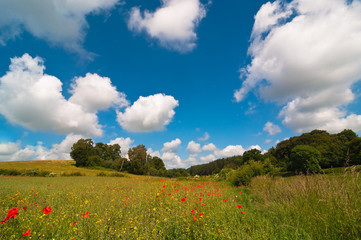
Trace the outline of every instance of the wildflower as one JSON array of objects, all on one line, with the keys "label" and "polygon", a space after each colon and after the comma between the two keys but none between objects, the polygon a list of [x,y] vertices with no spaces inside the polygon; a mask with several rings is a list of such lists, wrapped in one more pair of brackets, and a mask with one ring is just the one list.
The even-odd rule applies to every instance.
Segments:
[{"label": "wildflower", "polygon": [[1,221],[0,220],[0,224],[3,224],[11,218],[15,218],[19,213],[18,212],[18,208],[13,208],[9,210],[8,209],[8,213],[5,219]]},{"label": "wildflower", "polygon": [[89,217],[89,212],[87,211],[86,213],[82,215],[83,217],[84,218]]},{"label": "wildflower", "polygon": [[76,221],[72,223],[72,227],[73,226],[78,222]]},{"label": "wildflower", "polygon": [[194,210],[191,210],[191,213],[192,215],[196,213],[195,212]]},{"label": "wildflower", "polygon": [[222,200],[225,202],[227,202],[227,200],[225,199]]},{"label": "wildflower", "polygon": [[183,198],[182,197],[181,202],[186,202],[186,200],[187,199]]},{"label": "wildflower", "polygon": [[242,206],[241,205],[237,205],[238,208],[242,208]]},{"label": "wildflower", "polygon": [[198,215],[201,217],[203,217],[203,214],[201,213]]},{"label": "wildflower", "polygon": [[43,207],[43,210],[42,210],[45,215],[49,214],[52,210],[51,207]]},{"label": "wildflower", "polygon": [[241,210],[241,214],[244,214],[246,212],[242,211]]},{"label": "wildflower", "polygon": [[219,227],[218,230],[219,231],[220,231]]},{"label": "wildflower", "polygon": [[24,234],[23,232],[23,236],[30,236],[31,235],[30,230],[27,230]]},{"label": "wildflower", "polygon": [[24,206],[23,209],[26,210],[27,208],[27,206]]},{"label": "wildflower", "polygon": [[163,188],[166,188],[165,184],[164,186],[163,184]]},{"label": "wildflower", "polygon": [[196,221],[197,221],[197,219],[194,215],[193,220]]},{"label": "wildflower", "polygon": [[204,203],[201,204],[204,206],[206,206],[206,204]]}]

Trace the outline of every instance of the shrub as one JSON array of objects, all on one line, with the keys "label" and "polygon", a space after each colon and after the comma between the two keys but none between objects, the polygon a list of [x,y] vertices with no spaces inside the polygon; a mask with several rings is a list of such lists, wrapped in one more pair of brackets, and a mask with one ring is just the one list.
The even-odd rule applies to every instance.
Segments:
[{"label": "shrub", "polygon": [[290,156],[291,164],[291,170],[301,171],[305,173],[308,172],[315,173],[320,172],[321,169],[319,163],[321,156],[320,152],[315,148],[311,146],[305,145],[298,145],[292,149]]},{"label": "shrub", "polygon": [[100,172],[96,175],[99,176],[107,176],[107,174],[103,172]]}]

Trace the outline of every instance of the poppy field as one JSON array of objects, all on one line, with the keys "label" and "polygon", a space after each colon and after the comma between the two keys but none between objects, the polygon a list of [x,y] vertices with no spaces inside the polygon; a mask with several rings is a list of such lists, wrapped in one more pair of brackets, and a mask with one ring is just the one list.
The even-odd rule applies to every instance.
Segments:
[{"label": "poppy field", "polygon": [[274,179],[267,177],[256,178],[249,187],[233,187],[223,182],[211,181],[177,181],[179,180],[130,175],[124,178],[91,176],[46,178],[42,177],[0,177],[0,239],[209,239],[326,239],[361,239],[361,229],[359,223],[361,219],[360,180],[358,176],[335,176],[331,177],[315,176],[300,176],[288,179]]}]

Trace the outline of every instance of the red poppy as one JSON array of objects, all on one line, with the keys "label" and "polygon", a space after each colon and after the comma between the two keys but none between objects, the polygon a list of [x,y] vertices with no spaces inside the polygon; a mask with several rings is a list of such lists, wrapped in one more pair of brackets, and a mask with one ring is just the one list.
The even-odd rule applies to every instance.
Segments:
[{"label": "red poppy", "polygon": [[182,197],[181,202],[186,202],[186,200],[187,199],[183,198]]},{"label": "red poppy", "polygon": [[165,184],[164,186],[163,184],[163,188],[166,188]]},{"label": "red poppy", "polygon": [[76,221],[72,223],[72,227],[73,226],[78,222]]},{"label": "red poppy", "polygon": [[194,215],[193,220],[196,221],[197,221],[197,219]]},{"label": "red poppy", "polygon": [[219,227],[218,230],[219,231],[220,231]]},{"label": "red poppy", "polygon": [[43,210],[42,210],[45,215],[49,214],[52,210],[51,207],[43,207]]},{"label": "red poppy", "polygon": [[201,213],[198,215],[201,217],[203,217],[203,214]]},{"label": "red poppy", "polygon": [[191,210],[191,213],[192,215],[196,213],[195,212],[194,210]]},{"label": "red poppy", "polygon": [[204,203],[201,204],[204,206],[206,206],[206,204]]},{"label": "red poppy", "polygon": [[237,205],[238,208],[242,208],[242,206],[241,205]]},{"label": "red poppy", "polygon": [[89,212],[87,211],[86,213],[82,215],[83,217],[84,218],[89,217]]},{"label": "red poppy", "polygon": [[31,235],[30,230],[27,230],[24,234],[23,232],[23,236],[30,236]]},{"label": "red poppy", "polygon": [[225,202],[227,202],[227,200],[225,199],[222,200]]},{"label": "red poppy", "polygon": [[27,208],[27,206],[24,206],[23,209],[26,210]]},{"label": "red poppy", "polygon": [[241,214],[244,214],[246,212],[242,211],[241,210]]},{"label": "red poppy", "polygon": [[0,220],[0,224],[3,224],[11,218],[15,218],[19,213],[18,212],[18,208],[13,208],[9,210],[8,209],[8,213],[5,219],[1,221]]}]

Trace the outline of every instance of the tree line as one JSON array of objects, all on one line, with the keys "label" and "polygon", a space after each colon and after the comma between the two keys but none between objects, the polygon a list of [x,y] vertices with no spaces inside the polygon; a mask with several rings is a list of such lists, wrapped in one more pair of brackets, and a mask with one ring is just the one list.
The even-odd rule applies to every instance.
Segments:
[{"label": "tree line", "polygon": [[314,130],[310,132],[284,140],[268,150],[265,154],[255,148],[245,152],[242,156],[235,156],[219,159],[206,164],[196,165],[186,169],[176,169],[166,170],[163,160],[158,157],[153,157],[147,154],[147,150],[144,145],[139,145],[128,150],[128,158],[122,157],[120,147],[117,143],[112,145],[101,143],[95,143],[90,139],[81,139],[73,145],[70,155],[76,161],[76,166],[89,167],[94,167],[99,166],[141,175],[146,175],[172,177],[219,174],[221,178],[227,178],[236,185],[246,183],[254,176],[266,174],[296,173],[303,172],[317,173],[326,168],[348,166],[361,164],[361,138],[356,133],[351,130],[345,130],[336,134],[331,134],[326,131],[320,130]]},{"label": "tree line", "polygon": [[71,149],[70,155],[75,162],[76,167],[88,167],[92,168],[97,167],[102,167],[124,172],[128,172],[133,174],[172,177],[188,176],[186,169],[176,169],[166,170],[163,160],[160,158],[155,156],[153,157],[148,154],[145,145],[139,145],[128,150],[128,158],[122,157],[121,152],[120,144],[113,144],[95,143],[90,139],[81,139],[74,143]]}]

